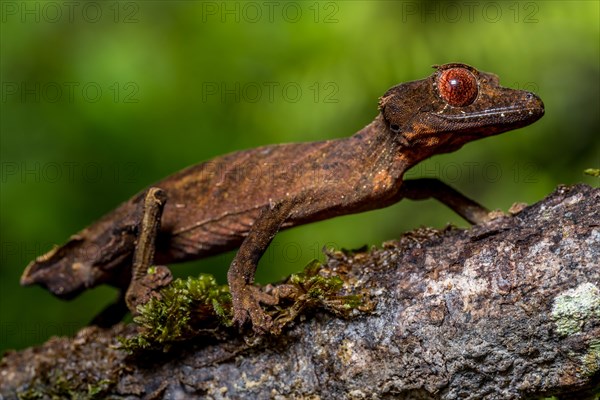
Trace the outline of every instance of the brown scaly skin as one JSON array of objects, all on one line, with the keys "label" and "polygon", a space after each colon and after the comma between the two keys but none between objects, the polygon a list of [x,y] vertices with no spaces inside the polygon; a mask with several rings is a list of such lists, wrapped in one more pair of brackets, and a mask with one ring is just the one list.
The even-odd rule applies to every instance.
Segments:
[{"label": "brown scaly skin", "polygon": [[[337,216],[385,207],[405,198],[417,199],[436,197],[472,223],[484,221],[488,216],[485,209],[434,178],[403,181],[402,175],[412,166],[433,155],[455,151],[468,142],[528,125],[539,119],[545,113],[542,101],[533,93],[500,87],[497,76],[482,72],[463,64],[446,64],[436,67],[436,73],[425,79],[401,84],[388,90],[380,100],[379,113],[373,121],[351,137],[318,142],[272,145],[228,154],[180,171],[153,185],[167,194],[156,242],[155,263],[165,264],[200,258],[238,248],[238,252],[227,274],[233,299],[235,323],[241,325],[250,319],[255,331],[265,331],[271,324],[258,303],[269,301],[252,286],[257,263],[278,230]],[[36,259],[28,265],[21,279],[22,285],[41,284],[59,297],[68,298],[75,296],[85,289],[105,282],[126,289],[131,276],[132,259],[144,210],[143,206],[146,189],[74,236],[65,244]]]}]

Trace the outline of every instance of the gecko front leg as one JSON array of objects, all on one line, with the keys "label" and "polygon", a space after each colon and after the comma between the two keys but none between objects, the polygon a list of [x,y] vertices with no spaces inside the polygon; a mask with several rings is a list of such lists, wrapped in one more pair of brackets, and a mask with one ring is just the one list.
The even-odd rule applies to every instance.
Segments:
[{"label": "gecko front leg", "polygon": [[430,198],[434,198],[449,207],[459,215],[472,224],[484,223],[490,220],[489,210],[472,200],[468,198],[453,188],[441,181],[435,178],[418,178],[404,181],[399,192],[399,196],[414,200],[421,200]]},{"label": "gecko front leg", "polygon": [[259,261],[281,226],[289,216],[295,202],[289,198],[279,202],[265,207],[253,225],[250,231],[240,247],[228,271],[228,282],[232,296],[233,310],[233,323],[241,327],[250,318],[254,331],[260,333],[267,332],[272,325],[270,317],[262,310],[260,303],[267,304],[275,304],[277,299],[261,291],[253,285],[256,269]]}]

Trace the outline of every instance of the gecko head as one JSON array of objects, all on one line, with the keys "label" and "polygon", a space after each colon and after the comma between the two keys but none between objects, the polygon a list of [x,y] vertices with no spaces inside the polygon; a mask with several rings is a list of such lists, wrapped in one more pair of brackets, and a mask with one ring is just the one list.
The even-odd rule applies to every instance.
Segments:
[{"label": "gecko head", "polygon": [[523,127],[536,121],[544,115],[544,104],[538,96],[530,92],[502,87],[496,75],[479,71],[465,64],[452,63],[434,67],[437,71],[428,78],[399,85],[390,89],[380,100],[379,108],[389,133],[395,136],[404,153],[415,163],[432,155],[454,151],[471,141]]},{"label": "gecko head", "polygon": [[45,254],[36,258],[26,268],[21,278],[21,285],[27,286],[35,284],[41,285],[59,298],[70,299],[78,295],[84,290],[107,282],[111,283],[117,281],[117,274],[125,268],[118,268],[122,263],[130,262],[135,240],[135,225],[124,224],[120,227],[106,229],[104,220],[100,220],[94,225],[72,236],[64,245],[55,247]]}]

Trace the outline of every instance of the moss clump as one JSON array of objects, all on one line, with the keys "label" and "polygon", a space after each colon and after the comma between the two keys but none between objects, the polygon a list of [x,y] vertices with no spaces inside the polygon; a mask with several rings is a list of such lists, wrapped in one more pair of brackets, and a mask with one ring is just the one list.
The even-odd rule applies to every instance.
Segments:
[{"label": "moss clump", "polygon": [[200,330],[213,329],[220,324],[226,326],[231,325],[231,297],[227,286],[217,284],[213,276],[206,274],[201,274],[198,278],[177,279],[161,290],[159,298],[154,298],[137,308],[138,314],[133,320],[140,326],[139,334],[134,337],[120,340],[123,348],[130,352],[148,349],[168,351],[172,343],[190,339],[198,335]]},{"label": "moss clump", "polygon": [[85,383],[75,377],[69,379],[62,375],[56,370],[52,370],[52,372],[42,378],[36,378],[27,390],[17,393],[18,399],[23,400],[50,399],[62,399],[66,398],[76,400],[90,400],[103,399],[108,391],[115,383],[105,379],[90,383]]},{"label": "moss clump", "polygon": [[[138,335],[131,338],[120,338],[122,348],[131,353],[136,353],[142,350],[155,350],[168,351],[174,343],[190,340],[206,334],[213,336],[217,334],[217,330],[230,327],[232,323],[232,311],[231,296],[227,285],[218,285],[212,275],[202,274],[197,278],[177,279],[160,291],[159,296],[138,307],[138,315],[133,319],[140,327]],[[323,269],[323,265],[316,261],[308,265],[302,273],[292,275],[283,283],[275,286],[269,285],[265,288],[265,292],[277,299],[277,305],[264,305],[264,310],[274,323],[269,334],[278,334],[301,314],[313,309],[324,309],[339,316],[348,317],[357,309],[365,311],[370,309],[372,305],[363,301],[363,296],[355,294],[343,294],[345,282],[341,276],[326,276],[320,273]]]},{"label": "moss clump", "polygon": [[313,262],[306,266],[303,272],[291,275],[284,284],[279,287],[279,294],[282,298],[284,306],[279,306],[272,316],[274,322],[273,333],[278,333],[298,316],[311,310],[324,309],[341,317],[350,317],[354,310],[368,311],[372,308],[373,304],[366,300],[364,294],[343,294],[345,282],[342,276],[325,276],[319,273],[323,270],[323,265],[317,261]]}]

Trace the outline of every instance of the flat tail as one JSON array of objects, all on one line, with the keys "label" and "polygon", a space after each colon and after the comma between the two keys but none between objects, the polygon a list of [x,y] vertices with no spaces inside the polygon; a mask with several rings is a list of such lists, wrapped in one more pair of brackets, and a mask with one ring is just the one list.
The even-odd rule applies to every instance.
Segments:
[{"label": "flat tail", "polygon": [[51,250],[44,254],[38,257],[27,265],[20,279],[20,284],[23,286],[30,286],[39,283],[38,280],[39,275],[38,272],[43,268],[43,264],[51,260],[57,253],[61,246],[55,245]]},{"label": "flat tail", "polygon": [[85,287],[85,279],[81,279],[89,273],[90,267],[86,264],[75,260],[75,251],[82,240],[78,236],[73,236],[64,246],[55,246],[48,252],[38,257],[27,265],[20,279],[21,286],[29,286],[38,284],[46,288],[55,295],[61,298],[72,298],[79,294]]}]

